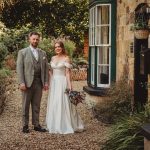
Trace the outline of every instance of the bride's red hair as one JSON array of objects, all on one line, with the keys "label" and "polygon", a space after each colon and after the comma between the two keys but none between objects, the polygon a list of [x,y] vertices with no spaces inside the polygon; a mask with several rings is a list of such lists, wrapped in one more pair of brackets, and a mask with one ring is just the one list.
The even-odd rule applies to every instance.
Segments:
[{"label": "bride's red hair", "polygon": [[54,47],[55,49],[55,45],[58,44],[59,44],[62,49],[62,54],[67,55],[64,45],[65,44],[61,41],[57,41],[54,43]]}]

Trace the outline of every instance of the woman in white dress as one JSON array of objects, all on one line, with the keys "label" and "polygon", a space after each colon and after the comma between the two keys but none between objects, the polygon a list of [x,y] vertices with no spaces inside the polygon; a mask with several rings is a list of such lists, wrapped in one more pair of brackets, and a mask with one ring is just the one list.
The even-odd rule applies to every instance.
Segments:
[{"label": "woman in white dress", "polygon": [[82,131],[84,128],[83,122],[77,112],[76,107],[76,106],[71,103],[70,102],[68,96],[65,92],[66,89],[72,90],[72,86],[70,78],[70,69],[72,66],[70,63],[69,57],[66,55],[64,46],[63,42],[59,41],[57,41],[54,45],[56,55],[52,57],[52,59],[50,63],[51,67],[50,76],[50,81],[48,97],[47,111],[46,118],[46,123],[49,133],[53,133],[66,134]]}]

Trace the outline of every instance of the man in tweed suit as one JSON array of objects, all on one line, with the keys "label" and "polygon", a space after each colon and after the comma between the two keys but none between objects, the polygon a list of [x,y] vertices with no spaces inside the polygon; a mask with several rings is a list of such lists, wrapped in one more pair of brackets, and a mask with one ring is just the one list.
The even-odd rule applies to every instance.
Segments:
[{"label": "man in tweed suit", "polygon": [[29,125],[28,127],[29,121],[29,111],[30,105],[31,103],[32,111],[32,122],[35,131],[44,132],[46,132],[46,130],[40,126],[39,121],[40,105],[42,94],[42,89],[47,90],[48,90],[48,64],[47,60],[46,53],[38,48],[37,48],[40,38],[40,34],[36,32],[31,32],[29,35],[29,40],[30,46],[21,50],[18,52],[17,65],[17,72],[19,80],[19,87],[22,92],[22,111],[23,133],[29,133]]}]

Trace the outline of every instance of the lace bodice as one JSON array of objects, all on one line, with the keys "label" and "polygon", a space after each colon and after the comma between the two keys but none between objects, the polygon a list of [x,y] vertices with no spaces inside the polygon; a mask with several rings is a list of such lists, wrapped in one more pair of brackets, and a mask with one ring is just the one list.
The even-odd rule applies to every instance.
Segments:
[{"label": "lace bodice", "polygon": [[52,60],[50,63],[50,65],[53,71],[53,76],[58,75],[65,75],[65,71],[66,67],[68,68],[72,68],[72,65],[69,63],[65,61],[60,62],[56,63],[55,64]]}]

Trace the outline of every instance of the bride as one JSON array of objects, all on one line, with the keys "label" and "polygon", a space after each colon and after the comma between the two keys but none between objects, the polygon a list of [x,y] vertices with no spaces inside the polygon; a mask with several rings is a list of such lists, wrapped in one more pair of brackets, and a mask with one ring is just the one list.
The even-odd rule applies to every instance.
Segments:
[{"label": "bride", "polygon": [[47,111],[46,118],[46,123],[49,133],[54,133],[67,134],[76,132],[84,130],[84,126],[82,121],[76,110],[76,106],[71,103],[70,102],[68,96],[65,92],[66,89],[72,90],[72,86],[70,78],[70,68],[73,66],[70,64],[70,60],[69,58],[66,54],[63,42],[59,41],[56,41],[54,45],[56,55],[52,57],[50,64],[51,68],[50,75],[50,81],[48,97]]}]

